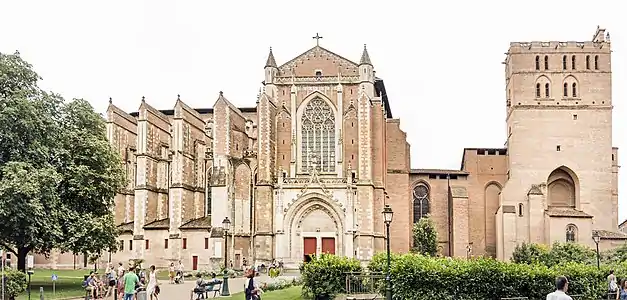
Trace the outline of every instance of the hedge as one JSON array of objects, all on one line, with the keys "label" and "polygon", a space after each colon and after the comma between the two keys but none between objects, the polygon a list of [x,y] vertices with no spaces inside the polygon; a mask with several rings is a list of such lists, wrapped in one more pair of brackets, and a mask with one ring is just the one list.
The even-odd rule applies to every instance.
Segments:
[{"label": "hedge", "polygon": [[[509,297],[527,297],[531,299],[545,299],[546,295],[555,290],[555,279],[561,275],[568,277],[569,287],[568,293],[572,295],[582,295],[584,299],[598,299],[607,292],[606,277],[609,273],[609,269],[603,268],[599,270],[595,266],[572,263],[563,264],[550,267],[539,264],[518,264],[498,261],[490,258],[460,259],[427,257],[415,254],[392,255],[391,278],[395,299],[413,299],[417,300],[436,299],[497,299]],[[386,272],[386,254],[382,253],[375,256],[369,266],[370,272]],[[625,275],[623,271],[618,271],[617,276]]]},{"label": "hedge", "polygon": [[26,274],[17,270],[9,268],[4,269],[4,277],[0,279],[5,281],[5,299],[11,299],[16,297],[26,289],[27,283]]},{"label": "hedge", "polygon": [[329,299],[340,293],[345,293],[346,289],[346,277],[345,273],[354,272],[359,272],[363,271],[362,267],[359,261],[355,259],[345,257],[341,257],[333,255],[321,255],[316,257],[312,257],[311,261],[304,264],[301,268],[301,277],[303,285],[303,294],[314,299]]}]

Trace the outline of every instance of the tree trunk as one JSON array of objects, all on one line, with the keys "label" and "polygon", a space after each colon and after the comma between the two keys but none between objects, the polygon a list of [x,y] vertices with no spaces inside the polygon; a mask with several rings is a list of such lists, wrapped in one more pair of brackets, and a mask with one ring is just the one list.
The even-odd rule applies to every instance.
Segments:
[{"label": "tree trunk", "polygon": [[26,258],[27,256],[30,251],[30,249],[26,247],[21,247],[19,248],[18,249],[18,256],[17,254],[18,259],[17,266],[19,271],[26,272]]}]

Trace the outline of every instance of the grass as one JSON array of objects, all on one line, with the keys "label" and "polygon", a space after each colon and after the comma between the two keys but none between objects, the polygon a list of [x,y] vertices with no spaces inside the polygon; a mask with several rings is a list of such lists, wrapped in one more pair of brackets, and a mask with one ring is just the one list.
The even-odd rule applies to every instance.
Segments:
[{"label": "grass", "polygon": [[[286,289],[267,292],[260,297],[264,300],[302,300],[302,287],[298,286],[294,286]],[[244,292],[234,294],[229,297],[224,297],[224,299],[244,299],[245,297]]]},{"label": "grass", "polygon": [[[40,287],[44,287],[44,299],[53,299],[73,297],[79,297],[84,295],[84,290],[81,286],[83,280],[83,276],[88,274],[90,270],[52,270],[36,269],[31,277],[31,284],[32,290],[31,295],[31,299],[35,299],[39,298],[39,293]],[[53,273],[57,275],[58,279],[55,283],[55,288],[56,292],[53,298],[53,283],[51,277]],[[28,299],[28,294],[27,291],[18,296],[16,300],[23,300]]]},{"label": "grass", "polygon": [[[89,274],[90,269],[68,270],[35,269],[34,273],[31,277],[31,285],[32,289],[31,294],[31,299],[35,299],[39,298],[39,293],[40,287],[44,287],[44,295],[45,299],[57,299],[75,297],[80,297],[84,295],[85,291],[81,286],[85,275]],[[169,274],[168,270],[160,270],[157,276],[159,280],[164,280],[167,282],[169,279]],[[51,277],[53,273],[57,275],[58,279],[55,283],[55,292],[53,295],[53,285]],[[17,297],[17,300],[24,300],[28,299],[28,293],[26,291]],[[104,274],[104,270],[98,270],[100,274]]]}]

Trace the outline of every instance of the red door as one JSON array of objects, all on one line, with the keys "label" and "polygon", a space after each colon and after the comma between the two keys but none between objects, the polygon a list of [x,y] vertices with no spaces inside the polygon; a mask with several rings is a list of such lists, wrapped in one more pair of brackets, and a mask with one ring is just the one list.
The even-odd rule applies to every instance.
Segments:
[{"label": "red door", "polygon": [[322,253],[329,254],[335,254],[335,239],[333,238],[322,238]]},{"label": "red door", "polygon": [[192,259],[192,267],[194,271],[198,270],[198,256],[193,256]]},{"label": "red door", "polygon": [[305,237],[304,240],[304,259],[307,263],[310,259],[310,255],[316,255],[317,241],[318,240],[314,237]]}]

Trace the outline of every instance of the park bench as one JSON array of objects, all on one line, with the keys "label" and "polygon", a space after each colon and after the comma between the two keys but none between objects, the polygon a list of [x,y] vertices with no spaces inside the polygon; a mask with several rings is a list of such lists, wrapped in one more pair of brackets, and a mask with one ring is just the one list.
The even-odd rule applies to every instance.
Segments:
[{"label": "park bench", "polygon": [[218,280],[210,282],[206,282],[203,286],[204,289],[193,288],[192,293],[192,300],[193,300],[193,296],[196,295],[196,299],[208,299],[209,297],[208,298],[209,293],[213,292],[213,298],[215,298],[221,290],[222,281]]}]

